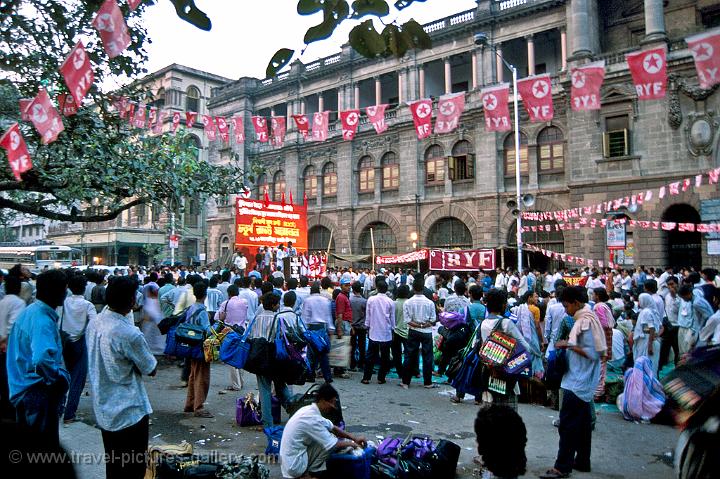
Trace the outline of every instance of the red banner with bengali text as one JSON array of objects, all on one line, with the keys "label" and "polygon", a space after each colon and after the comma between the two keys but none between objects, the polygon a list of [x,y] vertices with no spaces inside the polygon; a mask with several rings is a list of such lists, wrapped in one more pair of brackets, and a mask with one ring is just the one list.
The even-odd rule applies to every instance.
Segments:
[{"label": "red banner with bengali text", "polygon": [[376,256],[375,263],[381,265],[408,264],[423,260],[427,260],[429,252],[426,248],[421,250],[415,251],[409,253],[387,256]]},{"label": "red banner with bengali text", "polygon": [[277,246],[281,244],[287,245],[290,240],[298,251],[307,251],[308,244],[307,235],[307,207],[303,205],[293,205],[270,202],[266,203],[261,200],[244,199],[238,196],[236,203],[236,221],[235,248],[256,253],[258,248],[262,246]]}]

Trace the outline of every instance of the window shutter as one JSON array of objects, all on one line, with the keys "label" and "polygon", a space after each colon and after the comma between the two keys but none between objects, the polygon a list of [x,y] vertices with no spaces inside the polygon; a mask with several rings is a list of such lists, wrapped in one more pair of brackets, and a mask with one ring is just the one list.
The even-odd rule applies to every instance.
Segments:
[{"label": "window shutter", "polygon": [[449,176],[450,180],[455,180],[456,178],[456,161],[455,157],[450,156],[449,158],[448,156],[448,168]]},{"label": "window shutter", "polygon": [[474,171],[475,155],[473,154],[469,154],[467,155],[466,164],[466,178],[471,179],[469,178],[474,178]]},{"label": "window shutter", "polygon": [[607,132],[603,132],[602,135],[603,157],[608,158],[610,157],[609,140],[609,133]]}]

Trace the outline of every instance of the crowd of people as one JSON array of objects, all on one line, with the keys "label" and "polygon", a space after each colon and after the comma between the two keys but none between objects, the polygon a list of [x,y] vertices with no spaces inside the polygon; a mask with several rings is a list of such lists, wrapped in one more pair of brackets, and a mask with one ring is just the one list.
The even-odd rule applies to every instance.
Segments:
[{"label": "crowd of people", "polygon": [[[327,353],[307,348],[311,370],[328,385],[338,378],[349,379],[352,372],[362,372],[361,384],[369,384],[377,370],[377,384],[386,384],[393,368],[401,388],[409,389],[416,378],[424,388],[434,388],[446,378],[453,358],[471,345],[480,345],[499,330],[520,344],[532,359],[524,383],[542,380],[553,358],[563,350],[568,364],[558,387],[548,391],[549,401],[559,408],[559,448],[556,463],[543,477],[567,477],[573,470],[590,471],[591,434],[596,420],[593,402],[605,400],[607,371],[625,371],[641,360],[650,367],[650,384],[666,364],[676,363],[698,346],[720,344],[720,278],[714,269],[673,271],[639,268],[634,272],[618,269],[541,272],[536,270],[459,273],[441,272],[417,273],[410,269],[378,270],[328,269],[321,279],[285,277],[281,263],[270,264],[261,250],[252,266],[238,253],[227,268],[156,267],[109,271],[94,269],[41,272],[36,278],[20,264],[0,279],[0,345],[3,359],[2,414],[46,440],[48,448],[59,447],[58,424],[75,422],[79,399],[87,381],[106,452],[116,454],[146,451],[151,407],[141,376],[153,376],[166,346],[158,325],[163,318],[179,314],[208,333],[222,327],[248,328],[250,337],[271,340],[281,326],[289,338],[299,338],[304,330],[316,331],[328,344],[347,335],[351,338],[350,369],[332,368]],[[204,407],[210,387],[211,365],[203,359],[185,359],[179,385],[188,389],[183,411],[205,419],[214,415]],[[321,472],[324,459],[335,446],[324,432],[317,439],[323,446],[303,448],[289,439],[282,465],[286,478]],[[520,381],[499,388],[486,385],[471,392],[484,414],[477,423],[517,412]],[[271,394],[284,403],[292,396],[287,384],[277,378],[256,374],[264,426],[272,426]],[[481,460],[497,476],[508,477],[524,473],[524,461],[500,464],[483,456]],[[119,465],[107,462],[108,477],[140,477],[145,464]],[[227,365],[231,385],[221,393],[244,389],[243,371]],[[464,329],[437,326],[452,313],[464,316]],[[326,387],[316,407],[329,409],[338,395]],[[458,386],[451,402],[463,403],[468,388]],[[302,412],[307,422],[320,415],[314,410]],[[340,436],[360,446],[365,438]],[[336,433],[325,421],[319,427]],[[292,430],[306,430],[294,423]]]}]

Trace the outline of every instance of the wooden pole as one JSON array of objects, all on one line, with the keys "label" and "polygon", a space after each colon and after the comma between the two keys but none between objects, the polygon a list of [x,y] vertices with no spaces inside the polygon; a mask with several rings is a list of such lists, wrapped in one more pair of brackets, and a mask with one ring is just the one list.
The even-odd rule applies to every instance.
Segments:
[{"label": "wooden pole", "polygon": [[331,230],[331,233],[329,239],[326,255],[326,269],[329,262],[329,254],[331,247],[334,230]]},{"label": "wooden pole", "polygon": [[371,227],[370,230],[371,242],[372,250],[372,254],[371,263],[373,266],[373,270],[375,266],[375,257],[376,259],[375,252],[375,247],[373,230]]}]

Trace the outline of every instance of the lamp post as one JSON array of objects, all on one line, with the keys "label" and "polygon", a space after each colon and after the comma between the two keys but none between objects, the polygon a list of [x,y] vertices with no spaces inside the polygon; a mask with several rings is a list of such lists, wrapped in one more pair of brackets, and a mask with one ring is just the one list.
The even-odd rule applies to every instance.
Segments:
[{"label": "lamp post", "polygon": [[[418,249],[417,248],[417,242],[418,236],[416,232],[412,232],[410,236],[412,241],[412,246],[416,253],[417,253]],[[418,256],[417,263],[417,273],[421,272],[420,271],[420,260]]]},{"label": "lamp post", "polygon": [[517,271],[522,272],[522,234],[521,230],[522,226],[521,211],[522,200],[521,195],[520,149],[519,112],[517,81],[517,68],[505,60],[503,56],[499,55],[493,44],[489,43],[487,34],[483,33],[478,33],[474,35],[474,43],[484,49],[485,46],[489,46],[492,51],[512,73],[514,117],[515,168],[516,195],[516,201],[518,212],[516,219],[517,266]]}]

